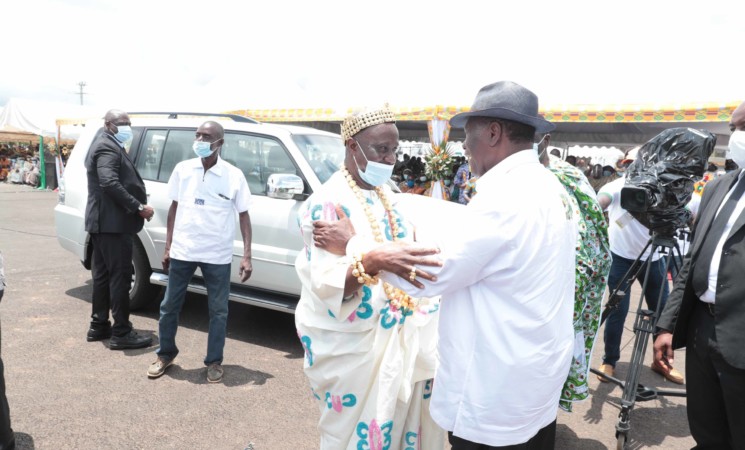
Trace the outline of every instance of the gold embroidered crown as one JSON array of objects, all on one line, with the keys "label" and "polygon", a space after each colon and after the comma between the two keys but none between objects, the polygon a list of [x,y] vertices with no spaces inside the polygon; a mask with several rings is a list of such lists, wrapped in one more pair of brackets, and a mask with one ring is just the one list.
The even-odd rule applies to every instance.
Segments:
[{"label": "gold embroidered crown", "polygon": [[376,125],[386,123],[395,123],[395,114],[386,106],[378,109],[361,111],[346,117],[341,126],[341,134],[344,142],[366,128]]}]

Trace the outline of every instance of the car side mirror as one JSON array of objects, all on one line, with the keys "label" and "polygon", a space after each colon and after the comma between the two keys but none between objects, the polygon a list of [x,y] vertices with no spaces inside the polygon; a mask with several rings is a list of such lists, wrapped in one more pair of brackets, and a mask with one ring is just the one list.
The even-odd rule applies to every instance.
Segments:
[{"label": "car side mirror", "polygon": [[271,174],[267,180],[266,191],[268,197],[280,199],[293,199],[304,200],[306,196],[304,194],[304,184],[302,180],[299,176],[292,174]]}]

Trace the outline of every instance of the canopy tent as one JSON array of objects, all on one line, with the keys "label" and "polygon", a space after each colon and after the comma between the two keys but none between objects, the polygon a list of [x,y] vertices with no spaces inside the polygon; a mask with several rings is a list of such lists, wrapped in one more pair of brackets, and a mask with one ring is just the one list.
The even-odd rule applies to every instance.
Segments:
[{"label": "canopy tent", "polygon": [[[717,148],[720,152],[727,147],[729,136],[728,124],[733,111],[741,101],[734,101],[721,104],[643,105],[589,105],[551,106],[540,112],[544,117],[558,126],[552,134],[552,144],[568,147],[575,145],[612,145],[629,147],[646,142],[663,130],[672,127],[689,127],[705,129],[717,135]],[[308,109],[269,109],[255,110],[249,109],[229,111],[265,122],[291,122],[337,132],[344,117],[355,109],[312,108]],[[446,106],[437,105],[424,107],[391,107],[396,115],[401,139],[420,141],[428,140],[427,123],[434,120],[447,120],[457,113],[468,111],[470,107]],[[463,130],[451,129],[450,140],[464,140]]]},{"label": "canopy tent", "polygon": [[[96,109],[71,104],[11,98],[0,113],[0,137],[4,136],[8,140],[19,140],[23,137],[33,137],[38,136],[39,142],[39,151],[41,174],[41,189],[46,188],[46,176],[44,148],[44,138],[53,138],[58,141],[65,140],[76,140],[80,133],[80,128],[73,126],[58,127],[55,120],[59,117],[90,117],[97,113]],[[56,165],[59,171],[60,161],[55,158]]]},{"label": "canopy tent", "polygon": [[11,98],[0,113],[0,133],[22,133],[55,138],[63,140],[76,140],[80,134],[81,128],[76,126],[60,126],[59,131],[55,120],[60,117],[102,117],[103,112],[95,108],[65,103],[32,100],[15,98]]},{"label": "canopy tent", "polygon": [[599,164],[603,166],[608,165],[612,167],[616,166],[617,161],[624,157],[624,152],[616,147],[596,146],[573,146],[568,148],[568,154],[580,158],[586,158],[589,162],[590,165]]}]

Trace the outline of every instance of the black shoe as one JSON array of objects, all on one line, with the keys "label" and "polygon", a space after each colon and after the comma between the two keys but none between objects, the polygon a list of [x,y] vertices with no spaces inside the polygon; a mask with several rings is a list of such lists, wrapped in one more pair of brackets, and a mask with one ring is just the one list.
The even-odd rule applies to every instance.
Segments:
[{"label": "black shoe", "polygon": [[115,336],[111,337],[109,348],[113,350],[133,349],[142,348],[150,346],[152,342],[152,338],[150,337],[138,335],[135,331],[130,331],[129,333],[123,336]]},{"label": "black shoe", "polygon": [[110,338],[112,336],[112,332],[111,327],[105,328],[101,328],[99,329],[91,327],[87,333],[87,341],[89,342],[98,341]]}]

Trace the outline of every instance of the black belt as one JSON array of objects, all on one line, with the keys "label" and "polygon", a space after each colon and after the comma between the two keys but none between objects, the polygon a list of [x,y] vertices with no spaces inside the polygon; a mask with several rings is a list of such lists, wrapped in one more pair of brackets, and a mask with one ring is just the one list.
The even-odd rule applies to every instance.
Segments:
[{"label": "black belt", "polygon": [[715,304],[701,301],[699,299],[699,302],[703,308],[710,316],[715,317]]}]

